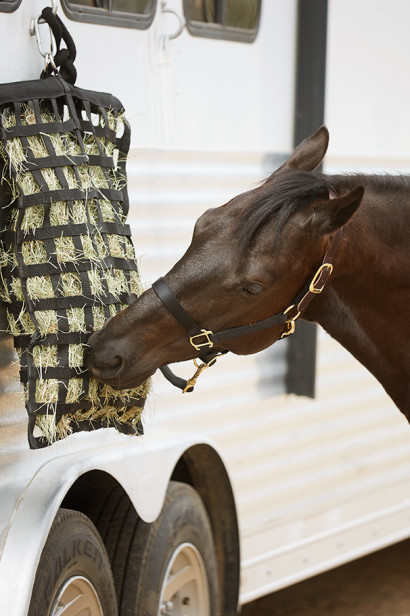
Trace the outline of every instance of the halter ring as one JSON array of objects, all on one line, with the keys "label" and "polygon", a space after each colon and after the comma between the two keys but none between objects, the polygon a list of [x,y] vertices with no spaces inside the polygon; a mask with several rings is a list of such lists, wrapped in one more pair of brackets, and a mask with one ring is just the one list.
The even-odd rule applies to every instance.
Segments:
[{"label": "halter ring", "polygon": [[[293,317],[288,319],[285,324],[286,325],[288,329],[283,332],[280,338],[281,339],[291,335],[295,332],[296,325],[296,321],[301,315],[301,311],[298,311],[296,315]],[[285,315],[294,308],[295,308],[295,304],[293,304],[287,308],[283,313]]]}]

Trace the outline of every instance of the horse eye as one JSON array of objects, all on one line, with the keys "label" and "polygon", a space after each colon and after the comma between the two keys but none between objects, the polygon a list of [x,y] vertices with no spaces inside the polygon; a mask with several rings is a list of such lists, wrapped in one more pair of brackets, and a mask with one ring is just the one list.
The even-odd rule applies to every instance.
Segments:
[{"label": "horse eye", "polygon": [[261,285],[254,283],[252,283],[248,285],[243,289],[247,294],[251,295],[255,295],[259,294],[263,291],[263,287]]}]

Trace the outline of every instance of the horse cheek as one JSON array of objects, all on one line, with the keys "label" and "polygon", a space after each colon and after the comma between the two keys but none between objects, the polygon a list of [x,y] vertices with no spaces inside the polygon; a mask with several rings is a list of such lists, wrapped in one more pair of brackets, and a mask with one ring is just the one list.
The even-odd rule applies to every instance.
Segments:
[{"label": "horse cheek", "polygon": [[250,355],[262,351],[270,346],[280,339],[284,327],[275,327],[268,331],[267,330],[251,335],[239,337],[226,344],[226,347],[233,353],[237,355]]}]

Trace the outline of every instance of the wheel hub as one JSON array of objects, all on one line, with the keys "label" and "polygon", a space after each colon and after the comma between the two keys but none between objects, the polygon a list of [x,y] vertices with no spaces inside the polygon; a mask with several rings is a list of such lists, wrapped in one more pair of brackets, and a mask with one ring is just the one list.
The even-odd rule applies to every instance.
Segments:
[{"label": "wheel hub", "polygon": [[68,579],[60,589],[53,605],[50,616],[104,616],[103,612],[96,590],[89,580],[81,576],[75,576]]},{"label": "wheel hub", "polygon": [[190,543],[184,543],[179,546],[173,554],[167,569],[161,593],[159,616],[210,616],[210,605],[206,569],[202,558],[196,547]]}]

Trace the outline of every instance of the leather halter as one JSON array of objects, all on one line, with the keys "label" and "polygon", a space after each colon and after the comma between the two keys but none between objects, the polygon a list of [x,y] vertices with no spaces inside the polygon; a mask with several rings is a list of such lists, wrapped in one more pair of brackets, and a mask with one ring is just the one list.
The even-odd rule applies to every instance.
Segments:
[{"label": "leather halter", "polygon": [[212,350],[215,345],[234,338],[253,334],[278,325],[283,325],[284,327],[279,339],[282,339],[294,333],[297,321],[304,313],[315,296],[322,292],[333,271],[333,262],[341,240],[343,231],[341,227],[333,236],[330,246],[323,259],[322,263],[311,280],[297,296],[292,304],[282,312],[249,325],[239,326],[215,332],[200,327],[187,311],[183,307],[169,288],[164,278],[161,277],[151,286],[159,298],[173,316],[187,331],[191,345],[197,350],[203,363],[199,365],[194,358],[194,363],[197,369],[193,377],[187,381],[175,376],[167,366],[160,368],[166,378],[185,392],[193,390],[197,379],[203,370],[215,364],[217,358],[229,350],[216,351]]}]

